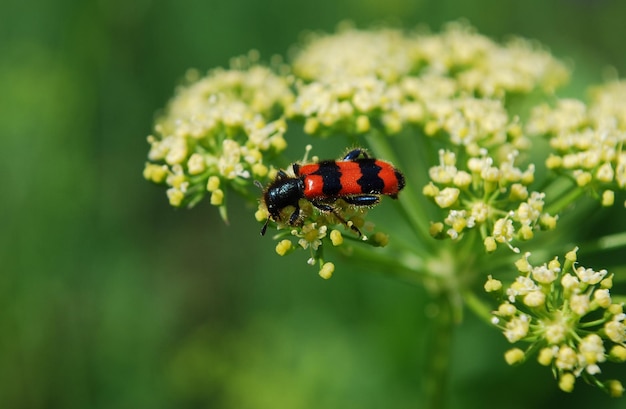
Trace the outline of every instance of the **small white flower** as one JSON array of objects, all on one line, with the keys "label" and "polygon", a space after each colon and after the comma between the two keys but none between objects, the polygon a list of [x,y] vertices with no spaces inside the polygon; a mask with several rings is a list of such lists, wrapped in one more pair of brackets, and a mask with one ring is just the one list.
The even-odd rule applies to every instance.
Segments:
[{"label": "small white flower", "polygon": [[[599,335],[594,333],[588,335],[582,339],[578,347],[579,352],[582,357],[582,361],[587,365],[592,365],[606,360],[605,353],[605,349],[602,340]],[[599,367],[597,370],[599,371]]]},{"label": "small white flower", "polygon": [[493,232],[493,236],[497,242],[502,243],[507,243],[513,240],[514,228],[512,220],[507,217],[496,220],[494,225]]},{"label": "small white flower", "polygon": [[557,321],[552,323],[545,325],[545,332],[544,334],[545,338],[550,344],[555,345],[559,344],[564,341],[568,333],[569,328],[563,321]]},{"label": "small white flower", "polygon": [[564,370],[572,370],[576,365],[578,361],[578,358],[575,350],[568,346],[561,346],[557,354],[555,363],[557,368]]},{"label": "small white flower", "polygon": [[438,195],[434,199],[438,206],[442,208],[447,208],[453,205],[457,200],[461,191],[457,188],[446,187],[440,191]]},{"label": "small white flower", "polygon": [[586,268],[582,267],[575,268],[575,272],[580,279],[582,283],[593,285],[597,284],[607,275],[607,270],[601,270],[597,272],[592,270],[591,268]]},{"label": "small white flower", "polygon": [[539,288],[533,280],[528,277],[524,276],[518,276],[515,281],[506,291],[508,298],[511,303],[514,303],[517,296],[524,296],[530,292],[538,290]]},{"label": "small white flower", "polygon": [[589,313],[590,303],[589,296],[585,294],[576,294],[571,296],[570,301],[570,307],[574,313],[580,316],[586,315],[588,311]]},{"label": "small white flower", "polygon": [[524,297],[523,302],[523,303],[529,307],[538,307],[544,305],[546,296],[545,295],[542,291],[531,291]]},{"label": "small white flower", "polygon": [[544,284],[549,284],[556,280],[558,271],[553,271],[555,270],[549,269],[544,263],[544,265],[532,268],[532,275],[535,280],[539,283]]},{"label": "small white flower", "polygon": [[604,326],[604,330],[608,338],[612,341],[616,343],[624,343],[626,340],[626,327],[623,322],[617,320],[613,320],[608,322]]},{"label": "small white flower", "polygon": [[523,338],[528,334],[530,322],[530,317],[522,313],[520,316],[512,319],[506,324],[506,328],[504,334],[508,341],[512,343],[516,342]]}]

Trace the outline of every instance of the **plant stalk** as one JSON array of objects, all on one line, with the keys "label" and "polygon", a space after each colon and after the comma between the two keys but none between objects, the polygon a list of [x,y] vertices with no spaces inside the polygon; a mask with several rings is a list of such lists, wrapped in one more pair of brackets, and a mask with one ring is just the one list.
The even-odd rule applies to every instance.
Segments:
[{"label": "plant stalk", "polygon": [[433,316],[431,320],[431,330],[426,343],[424,371],[422,377],[423,381],[422,385],[424,401],[425,405],[420,407],[431,409],[440,409],[445,407],[446,403],[446,393],[449,379],[450,356],[453,336],[454,318],[453,304],[449,293],[444,293],[439,294],[435,299],[432,306]]}]

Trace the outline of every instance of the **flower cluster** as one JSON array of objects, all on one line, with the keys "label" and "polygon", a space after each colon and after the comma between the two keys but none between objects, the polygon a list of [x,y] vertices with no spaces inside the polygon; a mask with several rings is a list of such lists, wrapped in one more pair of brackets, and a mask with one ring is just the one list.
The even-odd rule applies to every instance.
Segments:
[{"label": "flower cluster", "polygon": [[[555,98],[554,90],[568,80],[569,70],[540,45],[517,37],[505,43],[494,42],[463,22],[449,24],[439,33],[390,29],[359,30],[345,24],[334,34],[311,34],[294,53],[290,66],[276,59],[271,67],[259,65],[257,52],[235,60],[229,69],[214,69],[203,76],[192,70],[158,119],[148,140],[150,147],[143,177],[166,186],[171,206],[192,206],[207,195],[226,220],[226,199],[235,193],[258,205],[255,218],[273,231],[278,256],[302,251],[324,280],[332,277],[336,265],[327,258],[328,249],[355,257],[390,276],[425,285],[442,304],[442,311],[453,308],[453,316],[461,316],[462,302],[499,327],[511,343],[528,342],[529,348],[511,348],[504,356],[511,365],[536,355],[540,365],[550,366],[562,390],[572,391],[577,378],[598,386],[617,397],[623,393],[621,382],[599,380],[606,361],[626,362],[626,317],[619,296],[611,293],[614,278],[607,271],[584,268],[576,263],[576,249],[567,254],[563,263],[557,258],[538,266],[531,265],[529,251],[512,267],[508,259],[537,245],[533,239],[539,230],[555,230],[539,245],[548,247],[579,239],[575,225],[589,208],[582,206],[559,220],[559,213],[589,191],[605,206],[613,205],[617,190],[626,190],[626,81],[617,81],[592,89],[588,101]],[[314,204],[307,200],[298,181],[279,193],[289,194],[289,200],[272,202],[272,218],[258,188],[251,182],[277,180],[273,187],[282,188],[282,178],[295,178],[294,169],[284,169],[294,158],[283,155],[287,142],[305,146],[300,129],[307,135],[348,137],[343,144],[366,148],[372,157],[391,162],[405,175],[394,214],[384,214],[384,228],[395,228],[393,240],[375,229],[366,206],[354,206],[356,196],[329,195]],[[321,175],[318,187],[333,185],[332,192],[364,192],[364,185],[379,185],[375,167],[361,167],[349,177],[333,170]],[[487,265],[510,265],[517,277],[506,287],[490,275],[484,289],[498,298],[497,310],[472,293]],[[596,242],[595,250],[626,248],[626,234],[619,233]],[[367,195],[383,192],[382,188],[369,186]],[[308,158],[310,144],[301,163],[318,162]],[[342,189],[352,176],[352,189]],[[374,197],[360,203],[377,204]],[[537,105],[548,99],[556,103]]]},{"label": "flower cluster", "polygon": [[529,192],[528,187],[534,180],[534,167],[530,164],[525,171],[515,166],[515,153],[509,154],[508,160],[499,165],[495,164],[494,160],[483,152],[483,156],[469,158],[463,168],[457,167],[457,157],[453,152],[441,150],[439,154],[439,165],[432,167],[429,172],[430,182],[423,189],[424,195],[432,199],[438,207],[449,210],[443,222],[432,223],[430,232],[433,237],[459,239],[467,230],[478,229],[481,233],[485,249],[489,252],[495,251],[498,244],[505,244],[515,251],[520,251],[511,244],[514,239],[527,240],[532,238],[536,229],[553,229],[556,225],[557,218],[544,212],[544,194],[537,192]]},{"label": "flower cluster", "polygon": [[224,219],[227,186],[248,198],[255,194],[248,189],[251,179],[271,178],[276,173],[270,161],[286,147],[287,119],[302,121],[308,134],[369,134],[376,130],[389,134],[396,134],[408,125],[421,129],[424,135],[440,138],[474,156],[482,156],[485,148],[498,159],[529,146],[517,118],[510,119],[502,98],[507,93],[527,93],[537,88],[550,90],[567,79],[567,69],[546,51],[528,41],[517,39],[501,45],[479,34],[466,23],[453,23],[437,34],[421,31],[411,33],[394,29],[358,30],[346,25],[337,33],[329,35],[312,34],[298,52],[290,69],[271,70],[256,63],[258,56],[254,51],[247,57],[236,59],[231,69],[215,69],[202,78],[195,70],[187,74],[188,84],[180,88],[156,123],[154,134],[147,138],[151,146],[144,172],[145,179],[168,185],[167,195],[172,206],[192,206],[209,193],[211,205],[219,206]]},{"label": "flower cluster", "polygon": [[574,99],[564,99],[557,101],[555,108],[544,104],[534,109],[527,127],[529,133],[548,136],[553,153],[546,160],[547,168],[563,172],[572,178],[579,187],[588,189],[601,200],[604,206],[610,206],[614,203],[615,189],[626,190],[626,153],[622,150],[626,140],[626,115],[623,108],[626,103],[626,81],[617,81],[592,89],[590,104]]},{"label": "flower cluster", "polygon": [[550,92],[566,82],[569,76],[568,69],[554,58],[548,51],[529,41],[522,38],[514,38],[503,45],[499,45],[487,37],[479,34],[470,26],[456,22],[450,24],[442,34],[433,34],[419,37],[416,46],[416,53],[422,66],[445,73],[456,78],[461,89],[485,97],[503,97],[506,93],[527,94],[537,88]]},{"label": "flower cluster", "polygon": [[563,265],[558,258],[534,267],[528,260],[531,254],[527,253],[515,263],[520,275],[505,289],[500,281],[489,276],[484,288],[487,292],[497,295],[501,302],[497,310],[493,312],[493,323],[501,329],[510,343],[526,342],[531,345],[524,350],[516,347],[506,352],[505,359],[510,364],[520,363],[536,353],[539,364],[551,367],[561,389],[568,392],[573,390],[576,379],[580,378],[605,390],[613,396],[621,396],[624,388],[618,380],[602,381],[596,377],[601,373],[600,365],[607,361],[626,362],[626,316],[622,305],[612,301],[610,290],[613,285],[612,276],[605,270],[597,271],[577,265],[577,248],[566,254]]},{"label": "flower cluster", "polygon": [[211,204],[222,207],[224,217],[225,186],[241,191],[250,183],[251,178],[264,178],[270,170],[265,157],[274,155],[284,150],[286,146],[285,134],[287,127],[283,112],[293,99],[289,81],[266,67],[252,63],[256,57],[253,53],[250,58],[237,60],[237,68],[212,70],[202,79],[196,71],[190,71],[187,75],[188,85],[180,87],[165,111],[156,122],[154,134],[149,136],[150,150],[144,172],[144,178],[157,183],[164,183],[169,187],[167,193],[171,206],[193,205],[209,192]]},{"label": "flower cluster", "polygon": [[[335,268],[333,262],[325,262],[319,253],[322,240],[328,237],[334,246],[340,246],[343,242],[343,236],[339,230],[332,230],[330,234],[326,234],[328,229],[326,225],[319,226],[315,223],[306,223],[299,232],[295,229],[291,230],[291,234],[298,238],[298,244],[303,250],[310,249],[311,256],[306,263],[312,265],[319,264],[320,269],[319,274],[322,278],[327,279],[331,278]],[[277,244],[276,249],[277,254],[283,256],[294,249],[294,245],[292,241],[288,239],[283,239]]]},{"label": "flower cluster", "polygon": [[[343,245],[345,240],[361,242],[376,247],[385,247],[388,243],[388,235],[381,232],[375,232],[375,224],[365,220],[367,208],[356,208],[338,199],[333,205],[336,211],[340,213],[347,225],[343,228],[351,231],[345,236],[337,227],[342,225],[343,221],[338,219],[332,212],[322,212],[316,209],[308,202],[303,200],[300,205],[300,215],[296,226],[290,226],[279,221],[278,226],[279,230],[275,237],[280,240],[276,247],[276,253],[283,256],[299,249],[309,251],[310,256],[306,263],[310,265],[316,265],[320,267],[319,274],[322,278],[329,279],[334,271],[334,264],[325,260],[323,249],[325,245],[337,248]],[[264,221],[269,217],[264,204],[260,203],[256,215],[257,221]],[[288,220],[294,210],[292,206],[287,206],[282,213],[282,220]],[[352,231],[353,227],[366,234],[359,237]]]},{"label": "flower cluster", "polygon": [[332,35],[312,35],[305,46],[300,50],[293,65],[293,71],[297,78],[297,97],[289,113],[291,117],[304,119],[306,133],[326,135],[341,132],[363,134],[374,128],[382,130],[386,134],[396,134],[409,125],[425,129],[427,134],[434,136],[440,129],[450,133],[455,143],[470,146],[475,150],[474,142],[480,138],[494,144],[506,139],[508,119],[502,104],[503,97],[508,93],[525,94],[539,88],[550,92],[568,79],[568,70],[546,51],[525,40],[515,39],[503,46],[477,33],[468,24],[456,23],[447,26],[442,33],[405,33],[399,30],[385,29],[370,31],[361,31],[349,28]]},{"label": "flower cluster", "polygon": [[501,97],[506,93],[528,93],[539,87],[550,92],[567,81],[569,76],[567,68],[549,53],[530,41],[517,37],[502,46],[485,36],[478,34],[474,28],[463,22],[449,23],[441,33],[418,32],[410,33],[392,29],[384,29],[363,31],[346,26],[337,33],[330,35],[311,35],[293,63],[294,73],[306,81],[333,81],[369,77],[378,78],[388,84],[396,83],[407,76],[440,75],[454,79],[458,84],[459,90],[471,94]]},{"label": "flower cluster", "polygon": [[351,78],[363,78],[368,77],[379,78],[385,82],[392,83],[412,72],[414,65],[414,61],[412,39],[400,30],[386,28],[375,30],[357,30],[347,23],[344,23],[335,34],[310,34],[304,47],[299,52],[293,64],[293,71],[299,77],[307,81],[324,80],[329,82],[336,81],[344,81]]}]

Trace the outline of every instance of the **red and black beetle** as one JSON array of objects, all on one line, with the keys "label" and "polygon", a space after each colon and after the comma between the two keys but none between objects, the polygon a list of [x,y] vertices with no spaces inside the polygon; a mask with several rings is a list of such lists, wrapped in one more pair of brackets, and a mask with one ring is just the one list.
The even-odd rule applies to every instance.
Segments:
[{"label": "red and black beetle", "polygon": [[342,223],[348,225],[360,235],[360,231],[354,226],[348,224],[332,204],[339,199],[353,206],[373,206],[380,202],[380,196],[385,195],[396,199],[399,192],[405,185],[404,175],[388,162],[369,157],[363,149],[358,148],[350,151],[342,160],[325,160],[321,162],[301,165],[296,163],[292,165],[295,176],[291,177],[281,170],[264,191],[263,200],[269,214],[268,218],[261,230],[261,235],[265,234],[269,220],[280,221],[281,217],[281,211],[289,205],[295,208],[287,223],[295,226],[300,214],[299,199],[305,199],[321,211],[333,213]]}]

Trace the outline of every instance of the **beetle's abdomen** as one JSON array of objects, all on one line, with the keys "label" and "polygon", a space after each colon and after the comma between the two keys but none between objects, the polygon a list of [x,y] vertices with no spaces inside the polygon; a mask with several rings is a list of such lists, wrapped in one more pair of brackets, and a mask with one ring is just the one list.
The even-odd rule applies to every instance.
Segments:
[{"label": "beetle's abdomen", "polygon": [[404,186],[404,177],[389,163],[371,158],[365,158],[349,161],[324,161],[316,164],[302,165],[297,172],[304,178],[304,196],[310,199],[318,199],[371,194],[379,194],[395,196]]}]

